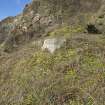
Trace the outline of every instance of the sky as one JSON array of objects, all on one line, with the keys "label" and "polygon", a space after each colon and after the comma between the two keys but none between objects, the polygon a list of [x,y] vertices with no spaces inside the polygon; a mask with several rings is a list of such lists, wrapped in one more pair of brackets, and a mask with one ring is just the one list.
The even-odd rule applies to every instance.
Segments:
[{"label": "sky", "polygon": [[25,5],[26,4],[30,2],[32,0],[0,0],[0,20],[1,20],[9,16],[16,16],[17,14],[21,13]]}]

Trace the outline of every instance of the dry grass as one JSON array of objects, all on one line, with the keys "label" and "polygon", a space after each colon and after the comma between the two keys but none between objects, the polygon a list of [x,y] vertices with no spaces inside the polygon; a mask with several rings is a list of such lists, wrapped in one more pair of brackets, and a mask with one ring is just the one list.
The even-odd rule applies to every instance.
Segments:
[{"label": "dry grass", "polygon": [[0,105],[105,105],[105,98],[104,100],[105,95],[104,90],[105,92],[105,47],[104,49],[105,43],[105,39],[103,35],[95,35],[81,34],[78,34],[74,35],[70,35],[70,37],[67,37],[67,41],[66,46],[58,50],[53,54],[48,53],[47,51],[43,52],[42,52],[38,46],[33,46],[32,43],[26,44],[28,45],[21,46],[18,51],[9,54],[1,55],[0,58]]}]

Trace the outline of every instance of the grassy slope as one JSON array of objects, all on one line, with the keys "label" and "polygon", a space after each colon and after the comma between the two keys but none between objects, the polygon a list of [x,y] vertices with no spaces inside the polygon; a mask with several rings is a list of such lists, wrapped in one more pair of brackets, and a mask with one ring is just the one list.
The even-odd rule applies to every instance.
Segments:
[{"label": "grassy slope", "polygon": [[67,42],[66,42],[65,46],[58,50],[53,54],[48,53],[47,51],[43,52],[41,51],[40,47],[35,44],[30,43],[25,46],[24,46],[19,50],[10,54],[1,55],[0,58],[0,105],[105,105],[105,98],[104,100],[105,95],[104,94],[105,86],[104,81],[105,83],[105,47],[104,49],[105,43],[105,36],[101,35],[82,34],[76,33],[82,31],[82,28],[79,28],[73,29],[72,33],[70,28],[66,27],[62,27],[64,28],[57,29],[54,31],[48,34],[50,36],[54,36],[54,34],[59,35],[57,36],[62,35],[67,38]]}]

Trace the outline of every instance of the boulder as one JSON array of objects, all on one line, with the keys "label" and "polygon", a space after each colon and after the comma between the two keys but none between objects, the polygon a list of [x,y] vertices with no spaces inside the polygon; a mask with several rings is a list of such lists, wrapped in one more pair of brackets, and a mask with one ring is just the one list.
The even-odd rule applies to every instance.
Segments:
[{"label": "boulder", "polygon": [[47,49],[50,53],[54,53],[55,51],[63,46],[66,41],[66,39],[64,38],[47,38],[49,39],[45,39],[44,44],[43,42],[42,50],[46,50]]}]

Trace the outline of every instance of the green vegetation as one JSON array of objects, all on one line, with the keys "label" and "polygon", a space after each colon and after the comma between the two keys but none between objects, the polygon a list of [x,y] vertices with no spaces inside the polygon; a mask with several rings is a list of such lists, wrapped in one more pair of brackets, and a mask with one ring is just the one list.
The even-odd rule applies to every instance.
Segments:
[{"label": "green vegetation", "polygon": [[85,30],[83,26],[79,25],[77,26],[63,26],[60,28],[56,29],[53,31],[48,33],[48,36],[69,36],[74,33],[80,33],[85,31],[83,30]]},{"label": "green vegetation", "polygon": [[[33,0],[30,4],[26,6],[22,14],[17,16],[12,19],[8,18],[1,22],[0,23],[0,35],[4,35],[0,40],[0,105],[105,105],[105,46],[105,38],[104,34],[95,34],[85,33],[86,28],[85,26],[91,23],[95,26],[99,26],[92,23],[98,22],[96,23],[102,26],[96,29],[103,27],[104,23],[104,16],[99,17],[96,21],[97,17],[98,16],[94,16],[94,15],[100,7],[102,1],[98,0],[38,0]],[[44,39],[51,38],[51,37],[56,38],[56,37],[60,40],[59,38],[62,37],[66,40],[63,46],[55,51],[54,53],[51,53],[46,50],[44,51],[41,49]]]},{"label": "green vegetation", "polygon": [[[11,100],[11,96],[15,97],[19,96],[18,104],[15,105],[40,105],[44,104],[53,105],[59,105],[60,102],[64,105],[84,105],[85,102],[86,104],[87,105],[94,105],[94,103],[99,103],[96,105],[102,105],[101,102],[104,102],[104,97],[102,96],[103,97],[103,101],[97,101],[98,97],[96,96],[101,95],[100,90],[102,87],[101,85],[105,77],[104,67],[105,68],[104,62],[104,58],[102,58],[102,52],[94,54],[95,48],[97,46],[101,44],[103,45],[104,44],[96,41],[101,39],[100,35],[98,38],[100,38],[95,40],[97,44],[92,43],[92,46],[88,45],[89,49],[85,49],[88,51],[80,50],[78,53],[78,44],[82,49],[85,45],[83,44],[86,42],[84,38],[85,37],[79,36],[79,39],[82,38],[81,43],[78,43],[79,40],[70,38],[72,41],[72,45],[74,45],[73,43],[75,40],[77,44],[71,48],[69,45],[71,44],[70,42],[67,42],[67,46],[69,46],[70,47],[65,47],[58,50],[53,54],[48,53],[50,52],[44,51],[40,51],[42,50],[35,51],[35,49],[26,47],[25,49],[22,49],[22,52],[18,51],[18,56],[14,55],[15,53],[9,58],[4,58],[8,61],[2,61],[2,63],[4,62],[8,64],[8,66],[6,67],[4,65],[0,65],[1,69],[0,71],[5,70],[2,68],[7,68],[8,72],[7,71],[8,76],[9,71],[11,71],[11,75],[7,78],[10,84],[15,84],[16,88],[11,87],[16,90],[20,92],[12,93],[12,92],[6,95],[5,97],[10,97],[8,100],[11,103],[13,103]],[[0,79],[0,83],[3,83],[4,80],[3,77],[1,81]],[[0,74],[5,77],[7,75],[6,74]],[[11,89],[8,89],[7,92],[11,92]],[[9,84],[5,84],[6,88]],[[13,102],[17,103],[17,99]],[[99,47],[98,51],[102,50]],[[92,49],[90,53],[90,51],[91,47]],[[7,102],[7,98],[5,102],[7,103]],[[24,55],[21,54],[23,53]]]}]

